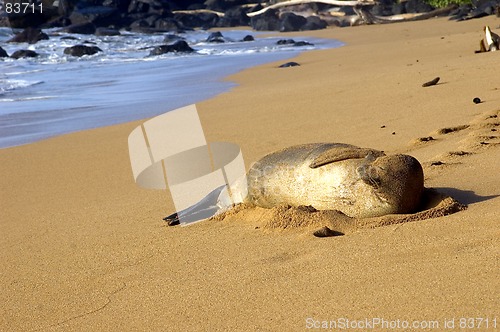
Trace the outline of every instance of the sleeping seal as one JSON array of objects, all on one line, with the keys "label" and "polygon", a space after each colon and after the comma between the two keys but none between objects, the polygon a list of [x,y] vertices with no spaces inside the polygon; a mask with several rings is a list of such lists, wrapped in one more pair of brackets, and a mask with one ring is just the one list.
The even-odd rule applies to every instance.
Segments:
[{"label": "sleeping seal", "polygon": [[[199,203],[178,213],[191,219],[197,219],[208,214],[216,214],[230,208],[232,204],[241,202],[267,208],[285,204],[293,206],[312,206],[318,210],[338,210],[351,217],[364,218],[392,214],[410,213],[415,212],[419,205],[424,186],[423,170],[419,162],[413,157],[401,154],[387,155],[382,151],[345,144],[335,143],[317,143],[293,146],[267,155],[252,165],[247,174],[245,179],[230,186],[229,190],[224,186],[215,190]],[[165,218],[171,225],[179,222],[179,215],[176,213]]]}]

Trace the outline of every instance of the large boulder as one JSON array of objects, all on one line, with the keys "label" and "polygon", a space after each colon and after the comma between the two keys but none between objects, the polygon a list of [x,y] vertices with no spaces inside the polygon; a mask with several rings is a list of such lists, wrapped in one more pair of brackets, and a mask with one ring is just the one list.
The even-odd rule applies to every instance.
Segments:
[{"label": "large boulder", "polygon": [[198,28],[209,29],[214,27],[218,25],[219,17],[216,13],[200,12],[198,13],[189,14],[183,13],[178,13],[174,15],[174,18],[184,26],[188,28]]},{"label": "large boulder", "polygon": [[279,11],[271,9],[262,14],[257,16],[253,16],[250,21],[251,26],[254,30],[259,31],[280,31],[281,23],[279,17]]},{"label": "large boulder", "polygon": [[[8,18],[9,26],[12,28],[17,28],[22,29],[30,27],[38,27],[57,16],[57,8],[53,6],[54,0],[21,1],[21,0],[6,0],[1,3],[20,3],[21,5],[19,13],[5,13],[5,5],[2,11],[0,9],[1,16]],[[24,8],[23,3],[34,3],[34,7],[30,7]]]},{"label": "large boulder", "polygon": [[167,53],[191,53],[195,51],[184,41],[182,40],[169,45],[161,45],[153,48],[149,55],[151,56],[155,56]]},{"label": "large boulder", "polygon": [[307,20],[304,16],[297,15],[292,12],[288,12],[283,14],[282,13],[280,25],[280,32],[300,31],[302,27],[306,24]]},{"label": "large boulder", "polygon": [[310,16],[305,20],[307,20],[306,24],[302,26],[301,30],[315,30],[324,29],[328,26],[327,22],[321,19],[317,16]]},{"label": "large boulder", "polygon": [[35,28],[34,28],[29,27],[25,29],[20,33],[16,34],[14,37],[7,41],[7,42],[12,43],[25,43],[34,44],[41,40],[48,40],[49,36],[46,34],[42,32],[42,30]]},{"label": "large boulder", "polygon": [[185,29],[183,25],[181,24],[176,20],[173,18],[168,17],[164,18],[159,18],[155,21],[154,26],[155,29],[160,32],[175,32],[180,33],[184,31]]},{"label": "large boulder", "polygon": [[15,59],[26,58],[32,58],[37,57],[40,55],[34,51],[30,50],[18,50],[14,52],[10,57]]},{"label": "large boulder", "polygon": [[89,6],[91,7],[77,8],[73,11],[69,17],[72,23],[75,24],[93,23],[95,26],[106,27],[113,25],[119,24],[121,19],[118,9],[109,7],[101,6]]},{"label": "large boulder", "polygon": [[212,33],[207,37],[206,42],[211,43],[224,43],[225,41],[224,37],[220,31],[217,31]]},{"label": "large boulder", "polygon": [[93,55],[97,53],[102,51],[99,47],[95,46],[80,45],[76,45],[74,46],[65,48],[64,50],[64,54],[79,57],[86,55]]},{"label": "large boulder", "polygon": [[229,27],[242,26],[246,26],[250,25],[250,17],[248,17],[246,9],[243,7],[234,7],[225,11],[224,16],[219,19],[217,25],[220,27]]},{"label": "large boulder", "polygon": [[392,14],[395,15],[405,14],[406,13],[406,9],[405,4],[404,2],[397,2],[392,5]]},{"label": "large boulder", "polygon": [[371,12],[373,15],[380,16],[388,16],[392,15],[392,9],[394,2],[394,0],[381,0],[376,2],[378,3],[372,7]]}]

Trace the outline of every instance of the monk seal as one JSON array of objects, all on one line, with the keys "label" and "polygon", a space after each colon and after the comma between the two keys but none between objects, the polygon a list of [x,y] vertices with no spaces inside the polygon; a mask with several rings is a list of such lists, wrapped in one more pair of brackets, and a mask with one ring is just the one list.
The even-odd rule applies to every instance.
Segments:
[{"label": "monk seal", "polygon": [[293,146],[268,154],[251,166],[244,180],[237,181],[228,188],[223,186],[215,190],[200,202],[189,208],[164,218],[170,224],[179,223],[179,213],[187,220],[195,220],[227,210],[236,201],[266,208],[282,205],[299,206],[311,206],[318,210],[337,210],[351,217],[361,218],[374,217],[390,214],[411,213],[417,211],[424,188],[423,170],[419,162],[411,156],[402,154],[388,155],[381,151],[339,143],[313,143]]}]

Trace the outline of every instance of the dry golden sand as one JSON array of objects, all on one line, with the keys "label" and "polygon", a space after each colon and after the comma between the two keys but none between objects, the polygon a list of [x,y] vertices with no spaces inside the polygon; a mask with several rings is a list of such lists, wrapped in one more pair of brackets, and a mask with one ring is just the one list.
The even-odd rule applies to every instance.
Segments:
[{"label": "dry golden sand", "polygon": [[[277,70],[278,62],[247,70],[229,78],[240,86],[198,105],[208,141],[231,141],[240,145],[247,163],[283,146],[311,142],[341,142],[393,152],[410,153],[423,163],[427,187],[434,187],[470,206],[467,210],[445,217],[363,230],[345,236],[320,239],[298,230],[263,231],[250,222],[207,221],[190,227],[165,227],[160,218],[174,209],[164,192],[139,189],[133,182],[128,158],[127,137],[138,122],[71,134],[25,146],[0,150],[0,235],[0,331],[154,331],[219,330],[304,331],[308,317],[320,320],[382,318],[389,320],[436,320],[444,330],[444,319],[455,318],[456,328],[460,317],[479,317],[500,320],[499,267],[500,176],[499,167],[500,52],[474,54],[486,23],[498,33],[498,18],[490,17],[458,23],[439,18],[420,22],[317,31],[306,35],[341,39],[349,45],[338,49],[309,52],[294,59],[302,66]],[[439,75],[441,83],[424,89],[421,85]],[[480,97],[485,103],[473,105],[472,98]],[[430,136],[436,140],[422,142],[417,139]],[[442,128],[465,128],[447,133]]]}]

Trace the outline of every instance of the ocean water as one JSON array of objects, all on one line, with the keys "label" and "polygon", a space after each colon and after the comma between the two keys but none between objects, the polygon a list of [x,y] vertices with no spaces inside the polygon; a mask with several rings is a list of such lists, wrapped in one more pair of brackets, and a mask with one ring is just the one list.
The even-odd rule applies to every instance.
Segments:
[{"label": "ocean water", "polygon": [[[294,39],[307,41],[315,45],[299,47],[275,44],[281,37],[268,37],[264,34],[256,35],[249,31],[226,31],[222,34],[230,42],[214,44],[205,42],[210,32],[198,31],[181,34],[196,52],[191,54],[169,54],[149,57],[150,47],[164,44],[165,34],[149,35],[133,33],[105,37],[76,35],[46,31],[51,36],[49,40],[41,41],[34,45],[5,43],[14,34],[9,28],[0,28],[0,45],[10,54],[19,49],[32,49],[41,55],[37,58],[16,60],[12,59],[0,59],[0,148],[22,145],[46,138],[71,132],[147,118],[212,97],[231,88],[235,83],[222,81],[224,77],[250,67],[270,62],[288,59],[303,51],[339,47],[342,43],[335,40],[326,40],[303,37]],[[84,42],[95,43],[103,52],[80,58],[63,55],[64,48]],[[248,43],[239,41],[249,34],[260,37]],[[74,37],[78,40],[61,39],[68,36]]]}]

